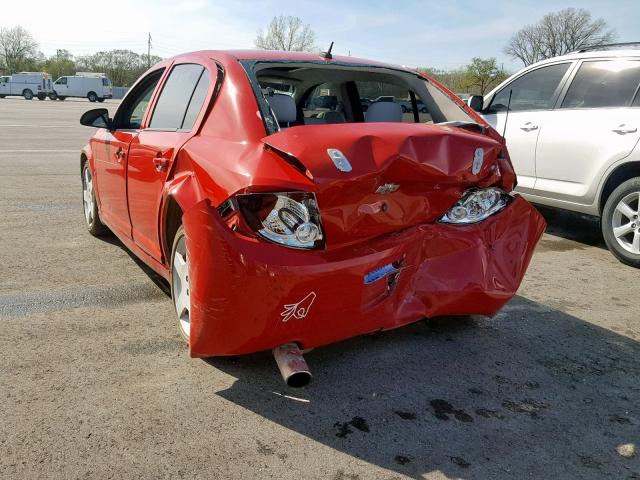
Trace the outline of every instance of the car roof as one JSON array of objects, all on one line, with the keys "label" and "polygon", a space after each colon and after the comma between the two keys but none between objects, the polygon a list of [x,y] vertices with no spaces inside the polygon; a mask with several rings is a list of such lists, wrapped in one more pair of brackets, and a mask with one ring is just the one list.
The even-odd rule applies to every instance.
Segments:
[{"label": "car roof", "polygon": [[572,52],[568,54],[543,60],[531,65],[527,68],[561,61],[600,58],[611,58],[640,57],[640,49],[636,48],[627,48],[623,49],[617,49],[613,50],[611,49],[593,50]]},{"label": "car roof", "polygon": [[398,70],[413,71],[413,70],[405,66],[386,63],[365,59],[348,56],[333,55],[331,59],[325,59],[320,52],[316,53],[269,50],[239,50],[206,50],[186,53],[173,57],[174,60],[179,60],[195,56],[206,56],[212,58],[217,58],[221,56],[229,56],[241,61],[284,61],[282,62],[293,61],[325,62],[328,64],[334,63],[349,64],[356,66],[361,66],[365,65],[370,66],[389,68]]}]

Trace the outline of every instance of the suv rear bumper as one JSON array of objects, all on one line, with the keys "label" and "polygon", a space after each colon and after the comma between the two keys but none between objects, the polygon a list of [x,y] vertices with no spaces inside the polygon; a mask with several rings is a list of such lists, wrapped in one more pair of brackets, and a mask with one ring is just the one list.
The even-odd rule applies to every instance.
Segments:
[{"label": "suv rear bumper", "polygon": [[[191,280],[191,322],[190,353],[195,357],[244,354],[269,349],[286,342],[296,342],[303,348],[316,347],[365,333],[396,328],[426,317],[475,314],[494,315],[517,291],[545,225],[542,216],[521,197],[516,196],[509,206],[499,213],[478,224],[463,226],[424,224],[336,251],[301,251],[238,236],[227,227],[214,208],[205,200],[184,215]],[[365,285],[365,276],[392,264],[399,270]]]}]

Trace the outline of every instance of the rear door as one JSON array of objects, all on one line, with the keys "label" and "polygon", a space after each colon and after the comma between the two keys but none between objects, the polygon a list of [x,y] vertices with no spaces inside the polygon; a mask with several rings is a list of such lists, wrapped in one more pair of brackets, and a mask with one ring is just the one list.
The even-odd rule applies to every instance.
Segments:
[{"label": "rear door", "polygon": [[640,84],[640,59],[615,59],[589,60],[581,62],[557,109],[545,121],[539,135],[536,158],[537,181],[536,185],[537,195],[589,205],[594,202],[598,183],[608,166],[629,155],[640,138],[640,109],[633,107],[634,97],[638,97],[638,88]]},{"label": "rear door", "polygon": [[205,101],[212,90],[212,76],[206,68],[198,64],[175,64],[163,85],[146,128],[141,131],[133,140],[130,148],[127,169],[128,185],[127,192],[133,239],[147,253],[158,260],[162,258],[159,225],[160,214],[165,182],[178,152],[182,145],[192,136]]},{"label": "rear door", "polygon": [[[505,86],[491,98],[487,109],[483,113],[483,117],[500,133],[504,133],[509,153],[518,177],[518,191],[531,192],[535,186],[536,174],[536,147],[539,133],[550,112],[551,112],[560,93],[562,86],[570,71],[571,62],[564,62],[555,64],[542,66],[526,72]],[[511,96],[508,118],[507,107],[509,103],[510,92]]]},{"label": "rear door", "polygon": [[94,159],[94,173],[96,180],[96,188],[101,215],[107,224],[119,234],[131,238],[131,226],[127,204],[126,185],[126,175],[130,144],[139,134],[154,92],[161,78],[164,69],[160,69],[151,73],[137,84],[124,100],[115,115],[113,131],[103,130],[91,142]]}]

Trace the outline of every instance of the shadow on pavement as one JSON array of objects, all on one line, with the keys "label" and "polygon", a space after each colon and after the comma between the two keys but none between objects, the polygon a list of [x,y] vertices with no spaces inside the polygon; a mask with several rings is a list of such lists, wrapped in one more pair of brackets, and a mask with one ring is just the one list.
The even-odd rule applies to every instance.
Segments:
[{"label": "shadow on pavement", "polygon": [[536,207],[546,220],[548,225],[545,233],[590,246],[598,247],[606,250],[607,248],[601,233],[600,223],[600,219],[596,217],[544,206],[536,205]]},{"label": "shadow on pavement", "polygon": [[[449,477],[472,479],[553,478],[640,479],[640,458],[623,459],[615,450],[620,444],[640,443],[640,346],[636,341],[518,296],[495,318],[468,317],[439,319],[372,336],[361,337],[312,351],[305,356],[315,377],[310,386],[297,390],[285,387],[269,354],[207,360],[210,365],[238,378],[231,388],[216,394],[275,423],[339,451],[378,466],[415,478],[437,471]],[[352,473],[334,468],[327,458],[328,478],[359,478]],[[275,455],[285,455],[287,446],[274,443],[269,450]]]}]

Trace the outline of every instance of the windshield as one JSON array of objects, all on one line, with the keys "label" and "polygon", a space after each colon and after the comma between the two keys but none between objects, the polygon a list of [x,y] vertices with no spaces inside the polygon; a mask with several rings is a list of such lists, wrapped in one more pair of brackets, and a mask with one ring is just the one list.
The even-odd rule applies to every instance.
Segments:
[{"label": "windshield", "polygon": [[111,86],[111,82],[109,78],[104,77],[103,76],[102,81],[103,86]]},{"label": "windshield", "polygon": [[374,66],[302,61],[248,61],[242,62],[252,82],[269,133],[293,126],[345,123],[388,122],[434,124],[449,122],[477,123],[475,119],[438,87],[415,73]]}]

